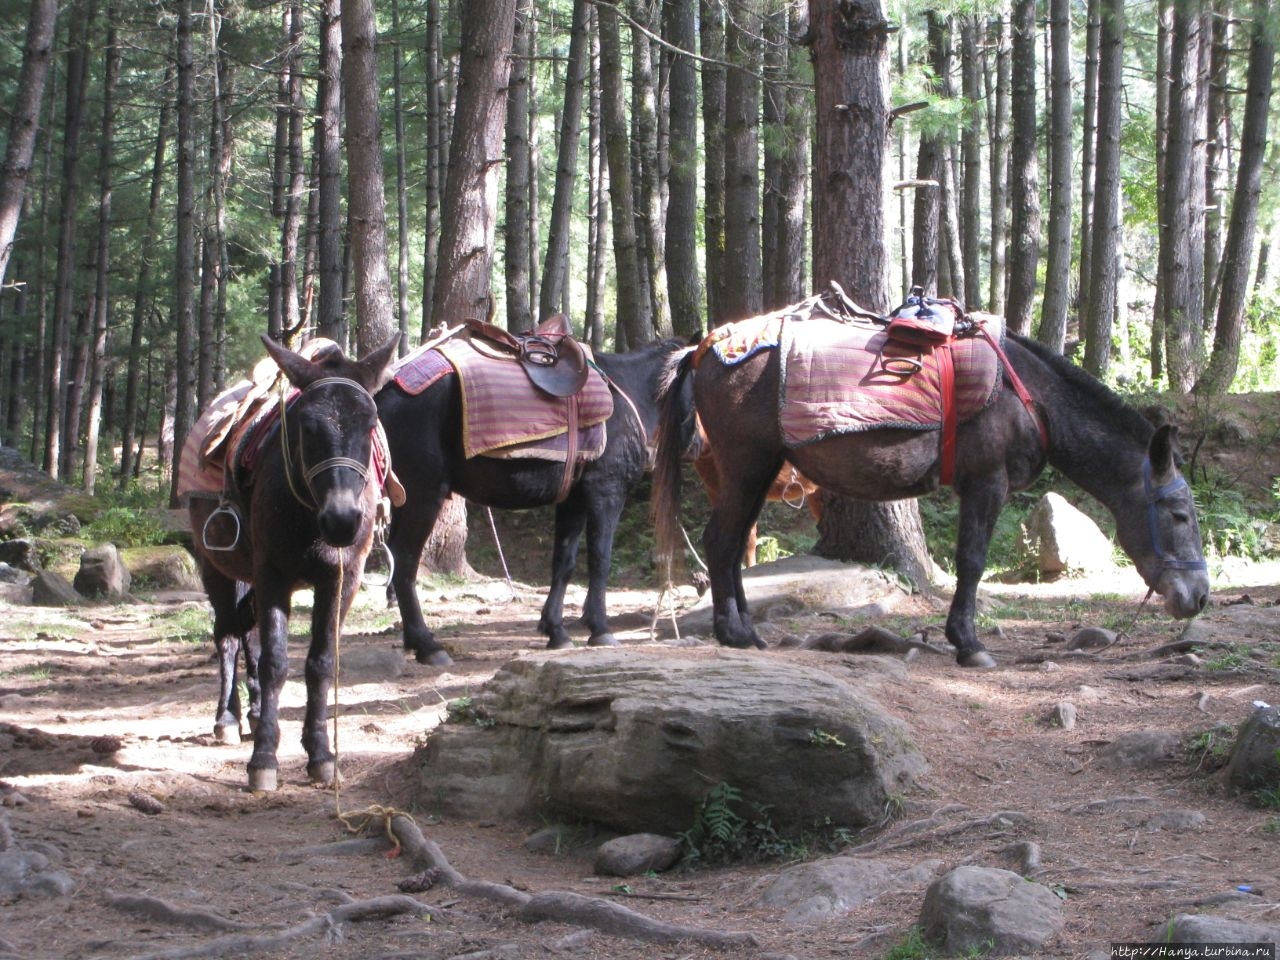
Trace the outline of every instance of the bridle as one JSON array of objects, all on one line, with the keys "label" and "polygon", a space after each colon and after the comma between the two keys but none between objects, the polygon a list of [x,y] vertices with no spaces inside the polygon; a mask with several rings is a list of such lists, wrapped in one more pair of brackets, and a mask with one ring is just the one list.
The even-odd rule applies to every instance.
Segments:
[{"label": "bridle", "polygon": [[[293,469],[293,460],[289,446],[287,416],[288,403],[287,390],[281,389],[280,400],[281,442],[285,474],[291,491],[298,502],[309,509],[318,509],[318,499],[315,495],[312,485],[314,478],[325,471],[344,467],[352,470],[358,474],[365,485],[368,481],[369,464],[360,462],[352,458],[340,456],[327,458],[312,466],[307,465],[305,451],[301,449],[300,437],[299,462],[301,466],[304,489],[310,498],[310,502],[303,498],[294,482]],[[300,395],[321,386],[345,386],[357,391],[372,401],[372,397],[362,384],[352,379],[341,377],[322,377],[310,383],[300,391]]]},{"label": "bridle", "polygon": [[1190,489],[1186,479],[1180,475],[1168,483],[1158,486],[1152,486],[1152,466],[1149,458],[1143,458],[1143,479],[1148,525],[1153,551],[1162,565],[1161,572],[1165,570],[1207,570],[1207,563],[1204,559],[1194,560],[1186,560],[1168,557],[1161,548],[1157,520],[1157,504],[1184,489]]}]

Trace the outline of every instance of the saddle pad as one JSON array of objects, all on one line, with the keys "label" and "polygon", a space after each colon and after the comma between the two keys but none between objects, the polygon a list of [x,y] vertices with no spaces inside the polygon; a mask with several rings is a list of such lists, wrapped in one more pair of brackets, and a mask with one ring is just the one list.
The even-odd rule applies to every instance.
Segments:
[{"label": "saddle pad", "polygon": [[233,425],[234,414],[254,386],[253,381],[243,380],[234,385],[216,398],[199,418],[187,434],[180,457],[178,490],[179,496],[193,492],[216,493],[223,491],[225,458],[220,455],[211,455],[207,452],[211,445],[217,450]]},{"label": "saddle pad", "polygon": [[[795,446],[840,434],[880,428],[927,430],[942,428],[942,402],[937,354],[941,348],[923,349],[890,341],[883,328],[814,318],[783,322],[780,337],[782,373],[780,417],[785,443]],[[997,396],[1001,385],[1001,366],[993,348],[981,337],[974,334],[951,341],[955,373],[955,400],[960,423],[976,414]],[[921,368],[909,373],[900,372],[901,360],[886,370],[884,359],[907,358],[920,362]],[[1003,340],[1003,327],[987,322],[992,338]]]},{"label": "saddle pad", "polygon": [[399,388],[409,395],[418,395],[444,376],[453,372],[453,367],[436,348],[436,344],[430,343],[421,346],[394,363],[392,367],[393,380]]},{"label": "saddle pad", "polygon": [[[579,431],[605,423],[614,411],[612,394],[604,378],[593,367],[582,392],[570,398],[551,397],[534,386],[519,363],[512,360],[492,359],[481,354],[465,339],[451,339],[435,348],[449,360],[461,383],[463,403],[463,447],[465,456],[541,456],[535,453],[501,454],[496,451],[519,444],[526,445],[568,433],[568,403],[577,401]],[[592,459],[591,451],[580,441],[580,455],[585,459]],[[603,443],[597,441],[594,457],[603,451]],[[558,459],[564,460],[563,450]]]}]

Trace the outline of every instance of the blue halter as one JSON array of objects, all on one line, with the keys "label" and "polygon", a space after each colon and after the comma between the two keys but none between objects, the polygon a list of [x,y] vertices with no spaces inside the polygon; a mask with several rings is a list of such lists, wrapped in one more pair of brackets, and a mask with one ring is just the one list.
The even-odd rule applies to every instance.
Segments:
[{"label": "blue halter", "polygon": [[1147,506],[1147,517],[1153,550],[1165,569],[1188,570],[1203,570],[1208,568],[1205,560],[1184,560],[1167,557],[1162,550],[1159,542],[1156,506],[1159,502],[1188,487],[1187,481],[1180,475],[1168,483],[1157,487],[1152,486],[1151,475],[1152,467],[1149,458],[1143,461],[1143,473],[1144,489]]}]

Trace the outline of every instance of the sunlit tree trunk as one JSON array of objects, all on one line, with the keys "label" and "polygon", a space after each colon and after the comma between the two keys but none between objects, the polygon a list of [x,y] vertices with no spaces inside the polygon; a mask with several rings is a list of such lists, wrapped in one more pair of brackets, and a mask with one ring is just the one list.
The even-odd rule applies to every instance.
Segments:
[{"label": "sunlit tree trunk", "polygon": [[766,82],[764,90],[764,194],[762,204],[762,257],[763,309],[770,310],[798,301],[807,295],[805,264],[810,131],[812,120],[811,99],[800,86],[811,81],[804,52],[791,38],[803,37],[807,24],[807,4],[794,0],[780,4],[765,17]]},{"label": "sunlit tree trunk", "polygon": [[1015,0],[1012,25],[1011,98],[1012,138],[1010,152],[1010,199],[1012,214],[1010,229],[1006,312],[1009,328],[1018,333],[1029,333],[1037,286],[1037,271],[1040,254],[1040,207],[1038,158],[1036,80],[1036,39],[1035,0]]},{"label": "sunlit tree trunk", "polygon": [[699,0],[699,36],[700,54],[704,58],[700,74],[701,81],[704,159],[704,215],[703,234],[708,326],[714,327],[734,319],[726,310],[726,291],[724,220],[725,214],[725,112],[726,108],[725,33],[724,7],[714,0]]},{"label": "sunlit tree trunk", "polygon": [[177,0],[177,37],[176,166],[177,188],[175,267],[173,314],[175,349],[166,393],[172,397],[171,415],[167,428],[162,428],[158,440],[159,462],[167,468],[170,482],[170,507],[178,508],[178,474],[176,456],[194,418],[192,379],[193,373],[194,299],[196,263],[194,105],[194,83],[192,21],[189,0]]},{"label": "sunlit tree trunk", "polygon": [[988,82],[987,93],[991,147],[990,201],[991,205],[989,298],[989,310],[999,315],[1005,315],[1006,305],[1008,226],[1008,193],[1010,148],[1009,133],[1011,70],[1011,40],[1009,16],[1003,7],[990,26],[994,34],[994,82]]},{"label": "sunlit tree trunk", "polygon": [[8,106],[10,116],[3,171],[0,175],[0,286],[4,283],[27,187],[39,128],[38,121],[52,49],[56,22],[57,0],[32,0],[27,22],[22,64],[13,101]]},{"label": "sunlit tree trunk", "polygon": [[342,53],[341,0],[322,0],[319,27],[319,79],[317,87],[314,141],[317,169],[317,265],[318,283],[316,321],[317,334],[341,344],[348,344],[348,332],[343,299],[343,226],[341,210],[342,176],[341,106],[342,88]]},{"label": "sunlit tree trunk", "polygon": [[1209,72],[1207,79],[1207,125],[1205,207],[1204,323],[1206,331],[1212,331],[1218,293],[1219,273],[1222,262],[1223,228],[1227,220],[1227,200],[1231,139],[1230,78],[1229,73],[1232,32],[1229,4],[1224,0],[1212,0],[1212,10],[1208,15],[1210,25]]},{"label": "sunlit tree trunk", "polygon": [[1080,293],[1087,305],[1083,333],[1085,344],[1084,367],[1097,376],[1103,377],[1109,368],[1113,325],[1117,304],[1119,256],[1122,245],[1122,218],[1120,208],[1121,130],[1123,111],[1124,38],[1126,26],[1123,0],[1100,0],[1100,17],[1095,178],[1091,227],[1092,266],[1089,287]]},{"label": "sunlit tree trunk", "polygon": [[1092,286],[1095,167],[1097,147],[1097,112],[1100,18],[1101,0],[1087,0],[1087,13],[1084,85],[1083,89],[1082,142],[1080,168],[1080,246],[1078,274],[1077,318],[1081,339],[1085,338],[1088,327],[1087,317],[1089,292]]},{"label": "sunlit tree trunk", "polygon": [[[814,221],[814,284],[823,289],[831,279],[839,279],[851,297],[867,308],[883,312],[889,308],[885,199],[889,97],[888,52],[889,24],[878,0],[810,0],[810,22],[815,72],[815,115],[816,119],[814,205],[825,213]],[[822,556],[893,565],[918,584],[927,583],[931,567],[915,500],[879,504],[827,496],[815,552]],[[853,222],[860,225],[857,232],[844,228]]]},{"label": "sunlit tree trunk", "polygon": [[761,44],[763,0],[743,0],[728,19],[726,34],[727,59],[734,67],[727,72],[725,87],[724,260],[725,285],[721,309],[727,319],[738,319],[759,314],[762,309],[760,226],[759,131]]},{"label": "sunlit tree trunk", "polygon": [[657,18],[654,0],[631,0],[632,41],[632,118],[635,131],[632,161],[635,172],[637,234],[642,286],[647,297],[654,332],[661,337],[671,336],[672,328],[666,268],[665,220],[663,215],[657,94],[654,77],[652,41]]},{"label": "sunlit tree trunk", "polygon": [[1072,258],[1073,215],[1072,188],[1075,162],[1072,139],[1073,103],[1071,69],[1071,0],[1050,0],[1050,25],[1052,90],[1050,128],[1049,212],[1046,277],[1041,319],[1038,339],[1056,353],[1062,353],[1065,343],[1070,296],[1069,282]]},{"label": "sunlit tree trunk", "polygon": [[697,111],[697,71],[691,56],[670,50],[694,51],[697,43],[697,0],[665,0],[662,34],[669,45],[663,53],[669,64],[669,145],[670,163],[666,217],[667,276],[673,325],[677,335],[689,336],[703,329],[702,286],[697,263],[697,188],[698,164]]},{"label": "sunlit tree trunk", "polygon": [[969,309],[982,309],[981,265],[981,213],[984,208],[982,193],[981,62],[978,41],[979,24],[974,14],[960,14],[959,18],[961,53],[961,93],[969,105],[961,135],[962,179],[960,198],[961,237],[964,274],[963,301]]},{"label": "sunlit tree trunk", "polygon": [[510,79],[506,89],[505,158],[506,167],[503,228],[506,326],[511,331],[524,331],[533,328],[533,308],[531,292],[530,180],[529,107],[529,72],[532,0],[517,0],[513,39]]}]

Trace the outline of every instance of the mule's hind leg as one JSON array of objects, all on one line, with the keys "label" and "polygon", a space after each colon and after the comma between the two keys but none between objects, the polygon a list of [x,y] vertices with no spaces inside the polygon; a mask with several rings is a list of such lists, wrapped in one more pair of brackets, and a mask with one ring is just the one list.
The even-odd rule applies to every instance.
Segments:
[{"label": "mule's hind leg", "polygon": [[423,549],[437,518],[446,494],[444,490],[422,492],[422,496],[410,497],[406,504],[394,510],[387,539],[387,546],[391,554],[394,567],[387,597],[395,596],[402,622],[404,649],[414,652],[417,662],[437,666],[446,666],[452,663],[451,657],[436,640],[432,631],[427,628],[416,589],[417,574]]},{"label": "mule's hind leg", "polygon": [[607,589],[616,531],[626,502],[629,485],[618,484],[603,484],[596,482],[588,499],[587,543],[589,574],[589,587],[582,618],[590,630],[589,646],[612,646],[618,643],[609,626],[607,611]]},{"label": "mule's hind leg", "polygon": [[974,622],[978,586],[985,568],[989,545],[998,515],[1006,497],[1007,485],[998,479],[991,481],[984,478],[982,482],[966,482],[958,491],[960,498],[959,523],[956,551],[956,586],[945,627],[946,636],[956,650],[957,663],[966,667],[994,667],[996,662],[978,639]]},{"label": "mule's hind leg", "polygon": [[542,609],[538,627],[539,632],[548,637],[547,649],[569,648],[573,644],[563,624],[563,602],[568,583],[575,569],[581,536],[587,524],[587,510],[580,487],[571,492],[567,499],[555,507],[554,538],[550,586]]},{"label": "mule's hind leg", "polygon": [[751,463],[748,455],[729,467],[720,463],[722,476],[734,476],[735,481],[721,487],[713,504],[709,520],[702,536],[712,593],[714,630],[718,641],[723,645],[734,647],[766,647],[752,626],[742,580],[741,562],[749,536],[763,505],[770,483],[780,468],[783,458],[779,454],[772,461]]},{"label": "mule's hind leg", "polygon": [[241,645],[241,631],[237,612],[238,584],[202,559],[199,564],[201,580],[213,611],[213,635],[219,670],[219,689],[215,710],[214,736],[218,743],[240,744],[242,711],[237,682],[238,655]]}]

